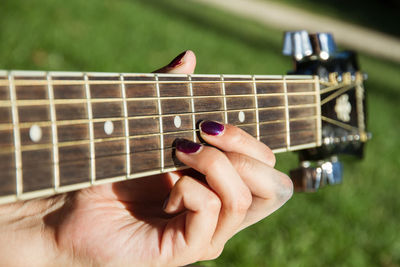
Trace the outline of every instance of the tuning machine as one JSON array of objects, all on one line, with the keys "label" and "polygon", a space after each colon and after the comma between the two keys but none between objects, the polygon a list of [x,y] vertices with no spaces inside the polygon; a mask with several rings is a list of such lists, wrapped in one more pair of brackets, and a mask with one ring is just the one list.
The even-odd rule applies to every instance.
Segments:
[{"label": "tuning machine", "polygon": [[308,32],[304,30],[300,31],[293,31],[285,32],[284,39],[284,44],[282,53],[285,55],[291,56],[297,61],[302,61],[308,59],[317,58],[324,61],[330,59],[336,52],[336,45],[333,38],[332,34],[328,33],[324,33],[308,34]]},{"label": "tuning machine", "polygon": [[305,161],[301,162],[301,167],[291,171],[290,176],[293,182],[295,190],[301,192],[315,192],[320,188],[326,185],[330,185],[339,184],[342,182],[342,178],[343,168],[341,162],[339,162],[337,157],[333,156],[328,160],[313,162],[309,161]]}]

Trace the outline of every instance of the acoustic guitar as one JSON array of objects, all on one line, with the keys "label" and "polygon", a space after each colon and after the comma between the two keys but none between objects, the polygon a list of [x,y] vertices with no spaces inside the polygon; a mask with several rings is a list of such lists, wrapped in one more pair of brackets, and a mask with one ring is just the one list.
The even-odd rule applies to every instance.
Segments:
[{"label": "acoustic guitar", "polygon": [[340,165],[332,156],[342,152],[362,155],[363,145],[369,138],[365,124],[365,90],[363,86],[364,75],[360,72],[353,52],[336,52],[331,35],[322,33],[309,35],[304,31],[286,33],[284,53],[292,55],[295,63],[295,72],[291,75],[187,75],[163,74],[6,71],[0,71],[0,202],[4,203],[67,192],[99,184],[121,181],[186,168],[173,157],[174,139],[184,138],[199,142],[198,123],[203,120],[214,120],[238,126],[269,146],[274,152],[299,151],[302,167],[291,173],[297,190],[313,191],[328,183],[334,184],[341,180]]}]

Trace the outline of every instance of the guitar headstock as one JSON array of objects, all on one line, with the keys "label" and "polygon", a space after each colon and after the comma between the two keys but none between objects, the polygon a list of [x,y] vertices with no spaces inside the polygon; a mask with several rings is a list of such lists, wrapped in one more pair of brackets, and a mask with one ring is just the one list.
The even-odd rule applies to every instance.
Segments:
[{"label": "guitar headstock", "polygon": [[297,191],[315,191],[325,184],[334,184],[342,181],[341,164],[337,159],[337,154],[350,154],[362,158],[364,151],[364,144],[371,137],[366,128],[366,113],[365,90],[363,83],[367,76],[360,71],[355,52],[349,51],[338,52],[331,34],[325,33],[309,34],[305,31],[286,32],[283,53],[293,57],[294,69],[290,74],[318,75],[320,84],[321,126],[322,143],[319,147],[300,151],[299,155],[301,163],[301,167],[291,172]]}]

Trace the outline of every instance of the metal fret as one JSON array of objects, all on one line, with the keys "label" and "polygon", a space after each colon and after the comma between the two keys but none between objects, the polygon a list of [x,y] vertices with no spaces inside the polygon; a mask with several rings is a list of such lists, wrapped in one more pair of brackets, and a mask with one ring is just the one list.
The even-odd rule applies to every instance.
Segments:
[{"label": "metal fret", "polygon": [[322,134],[321,115],[321,109],[320,100],[321,96],[320,91],[320,87],[319,80],[318,76],[314,76],[315,95],[317,104],[316,105],[316,124],[317,146],[321,146],[322,144]]},{"label": "metal fret", "polygon": [[50,110],[51,128],[52,132],[53,160],[53,186],[56,193],[58,189],[60,184],[59,167],[58,143],[57,127],[56,121],[56,113],[54,101],[54,92],[52,84],[52,79],[51,75],[47,72],[46,78],[48,83],[47,87],[48,91],[48,97],[50,104]]},{"label": "metal fret", "polygon": [[286,133],[287,137],[286,140],[287,146],[286,146],[289,151],[290,149],[290,129],[289,112],[289,108],[287,91],[286,76],[284,76],[283,79],[284,82],[283,85],[285,97],[285,110],[286,128]]},{"label": "metal fret", "polygon": [[20,137],[19,123],[18,108],[16,102],[16,92],[14,82],[14,78],[11,72],[8,75],[10,94],[10,100],[12,104],[12,117],[13,125],[15,153],[16,173],[16,196],[19,197],[23,192],[23,187],[22,164],[22,159]]},{"label": "metal fret", "polygon": [[225,88],[224,75],[219,76],[221,77],[221,88],[223,97],[224,113],[224,121],[226,125],[228,122],[227,108],[226,93]]},{"label": "metal fret", "polygon": [[253,81],[253,85],[254,99],[255,106],[256,124],[256,136],[257,140],[260,140],[260,130],[259,113],[258,104],[257,91],[257,87],[256,82],[255,75],[252,76]]},{"label": "metal fret", "polygon": [[124,78],[123,74],[120,74],[121,88],[121,95],[123,99],[123,111],[125,128],[126,148],[126,174],[127,174],[126,178],[128,178],[131,172],[130,159],[130,149],[129,130],[128,111],[127,107],[126,94],[126,90],[124,82]]},{"label": "metal fret", "polygon": [[[292,83],[299,83],[310,82],[312,76],[307,75],[301,76],[297,75],[291,75],[291,78],[296,79],[289,82]],[[36,85],[47,85],[43,81],[19,80],[15,85],[21,86],[25,86],[27,85],[31,86]],[[64,81],[54,81],[52,85],[83,85],[86,83],[83,81],[72,80]],[[90,81],[88,85],[105,84],[120,84],[120,81]],[[155,84],[155,81],[126,81],[125,84]],[[258,82],[269,83],[283,83],[283,80],[258,80]],[[184,83],[187,83],[187,81],[163,81],[158,84]],[[220,81],[195,81],[194,83],[200,84],[201,83],[208,83],[212,82],[219,83],[224,83],[221,79]],[[238,81],[230,81],[230,83],[236,83],[251,82],[251,80],[242,80]],[[232,75],[229,77],[233,78],[238,77],[243,77],[239,75]],[[7,86],[8,84],[0,81],[0,85],[4,86],[5,85]],[[52,72],[52,76],[55,76],[55,72]],[[71,75],[75,73],[71,73]]]},{"label": "metal fret", "polygon": [[192,121],[193,137],[193,141],[196,142],[197,140],[196,128],[195,111],[194,100],[193,95],[194,97],[193,91],[193,87],[191,75],[188,75],[189,84],[189,88],[191,100],[191,113]]},{"label": "metal fret", "polygon": [[161,103],[160,94],[159,79],[157,74],[155,74],[154,77],[155,77],[156,85],[157,98],[159,99],[157,100],[158,106],[159,122],[160,140],[160,168],[162,172],[164,169],[164,140],[163,131],[162,114]]},{"label": "metal fret", "polygon": [[90,148],[90,155],[91,171],[91,175],[90,180],[91,178],[91,184],[94,184],[96,180],[96,172],[95,157],[94,136],[93,117],[91,101],[91,95],[90,90],[89,79],[87,74],[84,74],[85,87],[87,102],[87,111],[89,124],[89,128]]}]

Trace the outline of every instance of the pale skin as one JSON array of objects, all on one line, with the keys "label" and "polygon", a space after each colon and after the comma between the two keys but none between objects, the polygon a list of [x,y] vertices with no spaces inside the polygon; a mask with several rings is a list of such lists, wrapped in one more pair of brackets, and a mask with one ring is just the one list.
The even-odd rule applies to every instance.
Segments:
[{"label": "pale skin", "polygon": [[[202,137],[210,146],[203,146],[195,153],[176,152],[177,158],[195,170],[175,172],[139,179],[98,186],[44,199],[33,200],[0,206],[0,266],[179,266],[202,260],[214,259],[220,255],[227,241],[238,232],[264,218],[282,206],[292,195],[293,187],[290,179],[284,174],[274,169],[275,159],[274,155],[268,147],[233,125],[224,125],[224,130],[220,135],[214,136],[201,132]],[[181,61],[158,70],[157,72],[192,74],[197,61],[193,52],[187,51]]]}]

